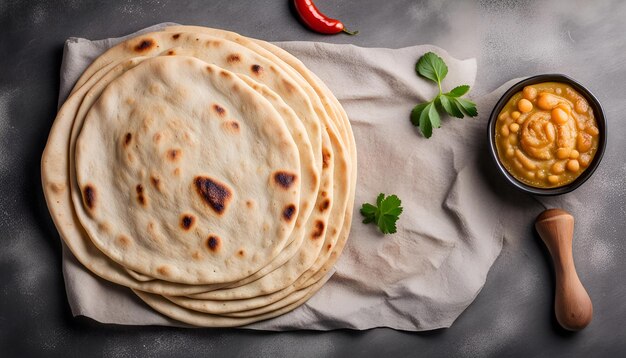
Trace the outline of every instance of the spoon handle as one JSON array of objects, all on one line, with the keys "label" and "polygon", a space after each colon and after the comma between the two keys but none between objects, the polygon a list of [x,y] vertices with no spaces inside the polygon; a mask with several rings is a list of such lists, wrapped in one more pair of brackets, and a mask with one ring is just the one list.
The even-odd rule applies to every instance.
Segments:
[{"label": "spoon handle", "polygon": [[559,209],[548,209],[538,216],[535,223],[535,228],[546,245],[553,260],[556,277],[555,308],[556,317],[560,325],[565,329],[575,331],[582,329],[588,325],[592,319],[593,309],[591,300],[576,272],[572,252],[572,245],[574,229],[574,217],[566,211]]}]

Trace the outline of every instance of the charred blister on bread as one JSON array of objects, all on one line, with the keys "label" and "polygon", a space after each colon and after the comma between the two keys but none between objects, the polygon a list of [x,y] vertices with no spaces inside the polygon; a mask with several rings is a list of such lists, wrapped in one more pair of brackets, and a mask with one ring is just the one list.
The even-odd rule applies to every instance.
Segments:
[{"label": "charred blister on bread", "polygon": [[215,253],[219,252],[221,247],[221,238],[216,235],[209,235],[207,239],[206,240],[205,244],[209,251]]},{"label": "charred blister on bread", "polygon": [[289,189],[295,183],[297,179],[297,175],[295,173],[291,173],[286,171],[278,171],[273,174],[273,179],[275,184],[276,183],[280,188],[285,189]]},{"label": "charred blister on bread", "polygon": [[296,206],[293,204],[288,204],[283,210],[283,214],[282,212],[283,219],[284,219],[289,222],[290,221],[295,217],[296,210]]},{"label": "charred blister on bread", "polygon": [[209,206],[217,215],[223,215],[228,205],[231,201],[233,196],[232,191],[226,184],[207,176],[196,176],[194,180],[194,185],[203,202]]}]

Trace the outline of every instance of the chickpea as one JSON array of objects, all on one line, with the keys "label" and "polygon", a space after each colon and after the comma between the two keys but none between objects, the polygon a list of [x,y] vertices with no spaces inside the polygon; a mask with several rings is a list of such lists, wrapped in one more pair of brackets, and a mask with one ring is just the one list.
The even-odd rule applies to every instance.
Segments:
[{"label": "chickpea", "polygon": [[510,124],[509,128],[511,132],[516,133],[519,129],[520,128],[519,124],[515,123],[511,123],[513,124]]},{"label": "chickpea", "polygon": [[502,126],[501,131],[502,136],[507,137],[508,137],[510,133],[509,131],[509,127],[507,126]]},{"label": "chickpea", "polygon": [[559,159],[565,159],[570,157],[571,151],[569,148],[559,148],[558,150],[557,148],[556,157]]},{"label": "chickpea", "polygon": [[566,162],[564,161],[558,161],[553,164],[551,168],[551,172],[554,174],[560,174],[564,172],[565,170],[565,166]]},{"label": "chickpea", "polygon": [[508,137],[509,141],[510,144],[514,146],[517,145],[518,141],[518,140],[517,136],[512,135]]},{"label": "chickpea", "polygon": [[561,95],[562,93],[562,89],[560,88],[556,88],[555,92],[557,95]]},{"label": "chickpea", "polygon": [[546,110],[550,110],[557,106],[559,102],[558,98],[554,95],[549,93],[543,92],[539,94],[537,101],[537,106],[541,109]]},{"label": "chickpea", "polygon": [[513,148],[511,147],[509,147],[506,152],[506,156],[510,158],[512,158],[514,156],[515,152]]},{"label": "chickpea", "polygon": [[572,172],[577,172],[580,168],[580,163],[577,161],[579,160],[572,159],[567,162],[567,169]]},{"label": "chickpea", "polygon": [[581,166],[585,168],[588,167],[591,162],[592,158],[591,155],[587,154],[582,154],[578,160]]},{"label": "chickpea", "polygon": [[580,132],[577,137],[577,148],[579,152],[584,153],[588,151],[591,148],[592,144],[592,136],[585,132]]},{"label": "chickpea", "polygon": [[532,180],[535,179],[536,173],[532,171],[529,171],[525,173],[525,175],[528,179]]},{"label": "chickpea", "polygon": [[599,132],[598,128],[592,125],[585,127],[585,132],[586,132],[592,136],[596,136],[600,133]]},{"label": "chickpea", "polygon": [[503,112],[501,115],[500,113],[499,120],[503,120],[507,119],[509,115],[508,112]]},{"label": "chickpea", "polygon": [[571,159],[577,159],[579,157],[580,153],[576,150],[575,149],[571,151],[569,157]]},{"label": "chickpea", "polygon": [[562,125],[568,122],[568,115],[565,111],[558,107],[553,109],[551,113],[552,119],[556,124]]},{"label": "chickpea", "polygon": [[530,101],[534,100],[537,96],[537,91],[534,87],[526,86],[523,90],[523,98],[524,98]]},{"label": "chickpea", "polygon": [[574,107],[577,113],[583,114],[587,112],[588,108],[588,103],[583,99],[581,98],[577,100]]},{"label": "chickpea", "polygon": [[571,108],[568,104],[564,103],[561,103],[556,107],[562,109],[564,111],[569,115],[571,115]]},{"label": "chickpea", "polygon": [[542,170],[537,172],[537,178],[541,179],[545,179],[546,175],[545,171]]},{"label": "chickpea", "polygon": [[552,175],[548,176],[548,182],[551,184],[556,185],[559,181],[560,177],[556,175]]},{"label": "chickpea", "polygon": [[515,120],[516,120],[520,117],[521,113],[517,111],[514,111],[511,113],[511,117]]},{"label": "chickpea", "polygon": [[528,99],[524,98],[519,100],[517,105],[520,112],[524,113],[528,113],[529,112],[533,109],[533,105],[532,104]]},{"label": "chickpea", "polygon": [[546,122],[544,126],[545,130],[546,138],[551,142],[555,140],[556,135],[556,131],[553,124],[549,122]]}]

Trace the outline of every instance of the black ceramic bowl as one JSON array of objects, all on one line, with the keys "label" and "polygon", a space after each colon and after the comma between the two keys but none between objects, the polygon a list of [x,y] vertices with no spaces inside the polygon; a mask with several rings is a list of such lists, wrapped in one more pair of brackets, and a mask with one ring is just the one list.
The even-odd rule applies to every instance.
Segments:
[{"label": "black ceramic bowl", "polygon": [[[560,74],[545,74],[531,77],[523,80],[517,83],[507,90],[497,103],[490,116],[488,126],[489,143],[491,155],[497,167],[502,174],[512,185],[521,190],[528,193],[538,195],[558,195],[570,192],[577,188],[590,178],[598,166],[603,156],[606,145],[607,125],[603,110],[597,98],[588,90],[578,82],[567,76]],[[562,186],[551,188],[539,188],[528,185],[520,181],[510,174],[500,161],[497,151],[495,140],[495,129],[498,115],[512,96],[516,93],[521,91],[526,86],[543,82],[558,82],[568,84],[586,98],[589,105],[592,109],[600,132],[599,137],[598,149],[588,168],[583,172],[572,182]]]}]

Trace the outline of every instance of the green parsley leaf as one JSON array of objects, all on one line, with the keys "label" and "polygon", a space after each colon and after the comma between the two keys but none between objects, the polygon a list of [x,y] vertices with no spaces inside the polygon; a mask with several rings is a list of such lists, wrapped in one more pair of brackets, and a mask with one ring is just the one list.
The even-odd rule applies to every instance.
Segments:
[{"label": "green parsley leaf", "polygon": [[416,70],[418,74],[435,82],[440,85],[443,80],[447,74],[448,68],[444,61],[438,56],[432,52],[428,52],[419,59],[416,65]]},{"label": "green parsley leaf", "polygon": [[431,80],[436,83],[439,89],[438,95],[430,101],[416,105],[411,112],[410,118],[413,125],[418,127],[423,136],[427,138],[431,138],[433,128],[441,128],[441,116],[440,112],[444,112],[453,117],[462,118],[466,115],[472,117],[477,116],[476,104],[471,101],[461,97],[469,92],[471,86],[465,85],[457,86],[447,93],[443,93],[441,83],[448,73],[448,67],[440,57],[434,53],[428,52],[421,57],[416,64],[416,71],[418,75]]},{"label": "green parsley leaf", "polygon": [[468,100],[461,98],[455,98],[455,101],[458,106],[462,109],[464,113],[471,117],[475,117],[478,114],[475,103],[472,102]]},{"label": "green parsley leaf", "polygon": [[463,118],[463,114],[454,101],[449,99],[447,95],[443,95],[439,97],[439,100],[443,109],[450,115],[457,118]]},{"label": "green parsley leaf", "polygon": [[419,127],[421,132],[426,138],[430,138],[432,135],[432,123],[428,117],[431,109],[433,107],[433,103],[431,102],[430,101],[421,113],[419,119]]},{"label": "green parsley leaf", "polygon": [[368,203],[363,204],[360,210],[361,214],[364,216],[363,223],[367,224],[368,223],[375,222],[383,234],[395,233],[397,230],[396,223],[403,210],[401,206],[401,200],[396,195],[392,195],[385,197],[384,193],[380,193],[377,198],[376,202],[376,206]]},{"label": "green parsley leaf", "polygon": [[454,88],[448,93],[449,96],[456,97],[460,97],[464,95],[469,91],[470,87],[469,85],[462,85]]},{"label": "green parsley leaf", "polygon": [[428,106],[429,102],[425,102],[427,103],[422,103],[415,106],[412,111],[411,114],[411,121],[414,126],[419,126],[420,121],[419,123],[420,116],[423,110]]}]

